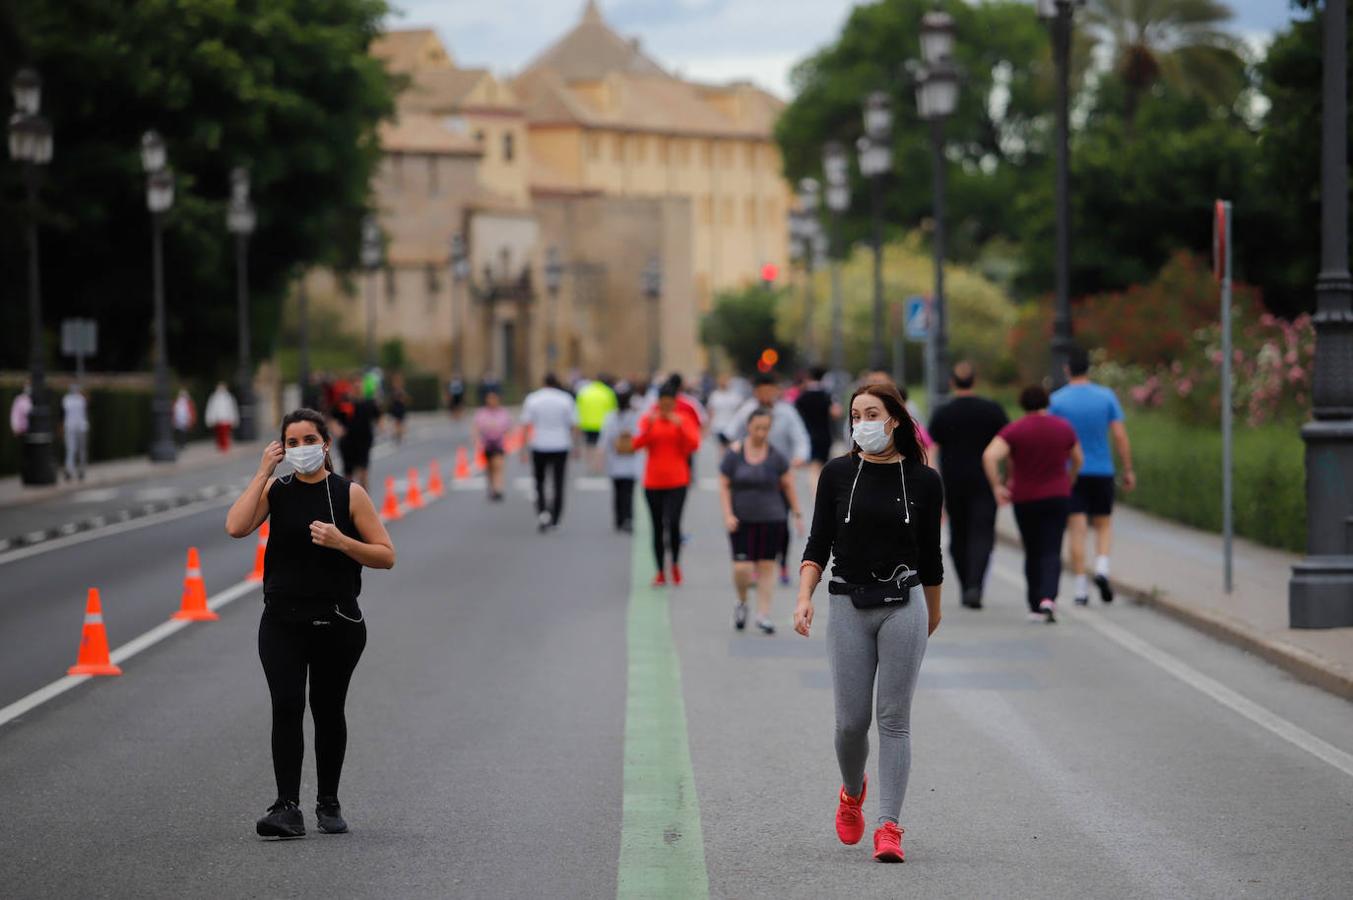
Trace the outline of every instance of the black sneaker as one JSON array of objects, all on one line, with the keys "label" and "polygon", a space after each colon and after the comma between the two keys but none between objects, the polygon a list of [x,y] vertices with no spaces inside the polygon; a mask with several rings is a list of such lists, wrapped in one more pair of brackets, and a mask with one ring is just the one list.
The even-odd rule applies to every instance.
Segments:
[{"label": "black sneaker", "polygon": [[1088,596],[1076,596],[1074,599],[1074,605],[1081,607],[1088,606],[1089,600]]},{"label": "black sneaker", "polygon": [[963,607],[978,610],[983,609],[982,596],[980,589],[968,589],[963,591],[961,603]]},{"label": "black sneaker", "polygon": [[303,816],[297,802],[279,799],[268,809],[268,814],[256,822],[257,835],[265,837],[296,838],[305,836],[306,832]]},{"label": "black sneaker", "polygon": [[342,817],[340,803],[336,798],[322,798],[317,801],[316,812],[318,828],[321,832],[328,834],[342,834],[348,832],[348,825]]},{"label": "black sneaker", "polygon": [[734,626],[737,631],[744,631],[748,616],[748,605],[744,602],[739,602],[735,604],[734,621]]},{"label": "black sneaker", "polygon": [[1114,600],[1114,595],[1111,584],[1106,576],[1096,574],[1093,579],[1095,584],[1099,591],[1101,598],[1104,603],[1110,603]]}]

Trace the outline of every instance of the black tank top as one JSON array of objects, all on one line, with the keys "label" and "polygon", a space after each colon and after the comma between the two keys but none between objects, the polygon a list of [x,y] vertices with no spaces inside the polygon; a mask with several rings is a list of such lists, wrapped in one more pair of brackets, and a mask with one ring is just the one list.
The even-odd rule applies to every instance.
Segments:
[{"label": "black tank top", "polygon": [[333,612],[335,606],[346,615],[360,617],[357,599],[361,589],[361,565],[340,551],[315,545],[311,540],[310,522],[333,522],[345,536],[361,539],[350,514],[350,481],[332,473],[326,481],[310,484],[295,478],[275,481],[269,489],[270,529],[265,555],[264,578],[264,596],[268,609],[306,616]]}]

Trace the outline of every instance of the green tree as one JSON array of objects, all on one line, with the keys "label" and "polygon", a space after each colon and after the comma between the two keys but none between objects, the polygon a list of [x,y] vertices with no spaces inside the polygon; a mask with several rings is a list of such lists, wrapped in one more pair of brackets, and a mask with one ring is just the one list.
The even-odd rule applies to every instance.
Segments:
[{"label": "green tree", "polygon": [[738,290],[722,292],[716,296],[713,307],[701,321],[701,340],[706,346],[722,348],[740,373],[753,373],[764,349],[773,349],[779,354],[781,367],[790,367],[794,361],[794,350],[792,341],[780,341],[777,337],[777,307],[790,302],[788,290],[772,290],[758,284]]},{"label": "green tree", "polygon": [[[389,9],[384,0],[148,0],[124,5],[98,0],[5,0],[10,14],[0,14],[0,47],[18,47],[0,66],[5,83],[20,64],[33,65],[44,77],[43,113],[53,122],[57,149],[42,192],[44,302],[49,334],[62,316],[85,315],[100,320],[102,346],[95,367],[132,370],[148,366],[151,311],[150,228],[138,151],[141,134],[152,127],[164,136],[177,178],[176,203],[166,222],[165,249],[170,364],[182,374],[210,377],[230,371],[235,352],[235,286],[233,244],[223,224],[231,167],[245,164],[251,171],[258,224],[250,258],[255,354],[273,352],[280,304],[290,280],[311,264],[350,265],[379,150],[375,128],[392,111],[395,83],[367,49]],[[23,278],[0,280],[0,366],[23,366],[27,330]],[[0,177],[0,270],[23,272],[19,174],[5,165]]]}]

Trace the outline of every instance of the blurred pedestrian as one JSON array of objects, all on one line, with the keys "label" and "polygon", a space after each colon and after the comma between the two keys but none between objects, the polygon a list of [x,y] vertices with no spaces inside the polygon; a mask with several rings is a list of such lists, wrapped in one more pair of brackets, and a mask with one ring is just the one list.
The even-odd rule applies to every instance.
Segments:
[{"label": "blurred pedestrian", "polygon": [[640,414],[634,407],[632,394],[626,391],[617,395],[617,408],[607,413],[602,424],[597,452],[601,455],[607,477],[611,480],[613,491],[613,519],[615,530],[626,533],[633,533],[633,501],[635,485],[640,473],[640,458],[634,445],[634,438],[638,431]]},{"label": "blurred pedestrian", "polygon": [[[543,386],[525,397],[520,420],[529,430],[529,439],[522,452],[524,462],[529,457],[532,464],[535,488],[538,531],[542,533],[558,527],[562,516],[567,462],[571,451],[576,452],[577,412],[573,396],[562,389],[557,375],[550,373],[544,377]],[[547,504],[546,481],[548,474],[553,489]]]},{"label": "blurred pedestrian", "polygon": [[448,408],[453,419],[458,420],[463,416],[467,389],[463,376],[457,371],[448,382],[447,387]]},{"label": "blurred pedestrian", "polygon": [[393,422],[393,431],[396,444],[401,445],[406,433],[406,421],[409,405],[409,397],[405,387],[404,377],[402,373],[393,373],[387,399],[387,406],[388,412]]},{"label": "blurred pedestrian", "polygon": [[710,393],[707,406],[710,417],[710,425],[722,447],[727,448],[731,442],[725,432],[729,431],[735,417],[745,399],[741,393],[733,388],[730,376],[726,373],[718,375],[717,388]]},{"label": "blurred pedestrian", "polygon": [[192,430],[196,424],[197,414],[195,404],[186,388],[180,388],[172,406],[171,415],[176,445],[181,449],[185,446]]},{"label": "blurred pedestrian", "polygon": [[653,586],[667,585],[666,562],[670,556],[672,584],[681,585],[680,551],[682,543],[681,523],[687,494],[691,481],[690,459],[700,443],[700,431],[690,418],[679,411],[677,402],[678,386],[669,380],[660,388],[657,403],[640,421],[633,442],[634,448],[647,450],[644,474],[645,494],[651,517],[656,571]]},{"label": "blurred pedestrian", "polygon": [[87,400],[83,393],[79,384],[72,382],[62,400],[65,453],[64,473],[67,480],[77,479],[83,482],[88,464],[89,422]]},{"label": "blurred pedestrian", "polygon": [[748,616],[747,597],[753,581],[757,587],[757,612],[755,624],[764,634],[771,635],[775,632],[771,611],[777,561],[785,542],[791,512],[797,527],[802,532],[803,522],[789,461],[769,443],[772,418],[770,410],[763,408],[752,413],[748,420],[746,437],[737,449],[728,449],[720,467],[720,496],[733,559],[733,577],[737,598],[734,613],[734,628],[740,631],[745,628]]},{"label": "blurred pedestrian", "polygon": [[487,463],[488,499],[494,502],[501,502],[504,498],[504,480],[506,441],[513,424],[511,413],[501,405],[500,395],[495,391],[486,392],[484,405],[477,409],[472,420],[472,439],[483,452]]},{"label": "blurred pedestrian", "polygon": [[[232,538],[246,538],[267,519],[270,529],[264,563],[264,608],[258,635],[259,653],[272,701],[271,745],[278,798],[256,824],[256,833],[265,837],[299,837],[305,834],[304,818],[299,808],[307,693],[313,720],[317,779],[317,825],[321,832],[333,834],[348,831],[337,794],[347,745],[345,705],[349,683],[368,639],[359,600],[362,566],[389,569],[395,564],[395,549],[365,489],[334,474],[327,452],[332,441],[324,417],[314,410],[300,409],[283,418],[280,442],[270,442],[263,452],[259,470],[228,512],[226,526]],[[276,466],[285,459],[293,470],[275,478]]]},{"label": "blurred pedestrian", "polygon": [[600,376],[580,387],[576,400],[578,426],[586,446],[592,448],[598,445],[603,422],[607,415],[618,407],[617,397],[606,376]]},{"label": "blurred pedestrian", "polygon": [[809,379],[802,387],[794,405],[804,423],[810,439],[810,449],[808,465],[810,477],[809,490],[815,492],[817,480],[824,465],[830,459],[835,433],[835,422],[841,418],[840,404],[835,401],[824,384],[826,369],[820,366],[812,368]]},{"label": "blurred pedestrian", "polygon": [[1077,605],[1088,605],[1086,553],[1087,532],[1091,528],[1095,533],[1096,551],[1093,579],[1103,603],[1113,602],[1113,592],[1109,579],[1112,536],[1112,515],[1115,498],[1115,466],[1110,444],[1111,438],[1123,468],[1123,490],[1130,493],[1136,486],[1130,443],[1120,403],[1111,388],[1093,383],[1089,377],[1090,359],[1085,349],[1074,345],[1069,354],[1067,372],[1069,383],[1052,394],[1049,412],[1070,422],[1083,449],[1085,462],[1072,488],[1068,526],[1071,562],[1075,577],[1074,598]]},{"label": "blurred pedestrian", "polygon": [[976,371],[970,362],[962,361],[953,366],[950,376],[953,398],[935,412],[930,421],[930,432],[939,452],[939,465],[944,485],[945,503],[949,518],[950,552],[961,589],[961,602],[964,607],[981,610],[985,579],[994,544],[997,503],[982,469],[982,453],[1009,421],[1000,404],[975,394]]},{"label": "blurred pedestrian", "polygon": [[488,393],[495,392],[501,396],[502,392],[502,386],[501,381],[493,371],[485,369],[477,388],[479,405],[484,405]]},{"label": "blurred pedestrian", "polygon": [[343,395],[333,411],[333,417],[341,429],[337,444],[343,463],[345,477],[360,485],[365,490],[370,490],[368,485],[371,454],[376,432],[380,425],[381,410],[372,397],[356,394],[362,389],[345,382]]},{"label": "blurred pedestrian", "polygon": [[911,760],[911,706],[928,638],[940,625],[943,570],[940,542],[942,488],[939,475],[927,465],[913,421],[894,385],[864,385],[851,397],[852,442],[850,455],[830,460],[819,479],[810,533],[800,569],[799,597],[794,616],[794,629],[807,638],[815,616],[812,596],[830,559],[834,559],[829,589],[830,614],[827,625],[827,648],[831,666],[836,723],[835,748],[842,779],[835,824],[839,840],[848,845],[858,843],[864,835],[869,731],[877,686],[879,808],[874,835],[874,858],[882,863],[904,861],[899,820],[908,783]]},{"label": "blurred pedestrian", "polygon": [[[1061,570],[1062,543],[1068,515],[1071,486],[1084,459],[1072,425],[1048,412],[1049,396],[1041,385],[1030,385],[1021,392],[1019,402],[1026,415],[1003,428],[983,453],[983,469],[999,504],[1012,503],[1025,554],[1026,597],[1030,621],[1055,623]],[[999,467],[1008,462],[1006,475],[1003,479]]]},{"label": "blurred pedestrian", "polygon": [[224,382],[218,382],[206,405],[204,420],[208,427],[213,430],[218,450],[224,453],[230,450],[232,433],[239,423],[239,410],[235,399]]},{"label": "blurred pedestrian", "polygon": [[31,383],[25,382],[21,390],[14,398],[11,404],[9,416],[11,430],[16,437],[21,438],[27,433],[29,426],[29,420],[32,406]]}]

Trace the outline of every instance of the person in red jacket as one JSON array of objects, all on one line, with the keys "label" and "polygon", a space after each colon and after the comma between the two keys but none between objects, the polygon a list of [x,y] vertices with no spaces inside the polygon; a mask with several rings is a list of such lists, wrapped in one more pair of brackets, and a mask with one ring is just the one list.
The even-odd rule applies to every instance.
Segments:
[{"label": "person in red jacket", "polygon": [[645,493],[652,520],[653,541],[657,570],[653,585],[660,586],[668,584],[665,569],[667,556],[670,551],[672,582],[678,585],[683,581],[679,561],[681,537],[681,520],[691,477],[689,459],[701,443],[699,428],[677,411],[677,389],[668,383],[660,390],[656,407],[640,420],[633,447],[647,451],[644,479]]}]

